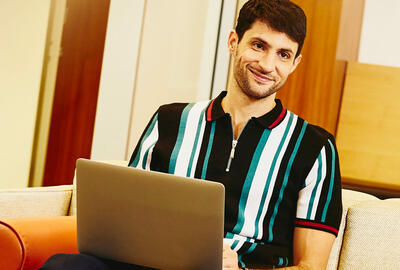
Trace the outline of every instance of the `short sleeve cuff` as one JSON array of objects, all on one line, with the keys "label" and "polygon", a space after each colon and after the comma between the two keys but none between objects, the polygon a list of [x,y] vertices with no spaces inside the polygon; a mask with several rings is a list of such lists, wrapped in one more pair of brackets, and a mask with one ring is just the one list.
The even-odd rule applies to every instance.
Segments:
[{"label": "short sleeve cuff", "polygon": [[298,227],[308,228],[325,231],[329,233],[334,234],[336,238],[338,234],[338,229],[334,227],[324,224],[313,221],[301,219],[296,219],[295,222],[295,226]]}]

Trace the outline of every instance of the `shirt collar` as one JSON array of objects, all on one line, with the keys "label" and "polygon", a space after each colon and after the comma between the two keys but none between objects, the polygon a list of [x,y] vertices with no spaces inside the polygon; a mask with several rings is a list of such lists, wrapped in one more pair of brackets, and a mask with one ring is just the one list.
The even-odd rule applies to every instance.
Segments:
[{"label": "shirt collar", "polygon": [[[255,120],[265,128],[271,129],[277,126],[284,118],[287,112],[287,110],[283,108],[281,101],[279,99],[275,99],[276,105],[272,110],[265,114],[259,117],[251,117]],[[223,91],[214,99],[210,103],[206,111],[206,117],[207,121],[213,121],[222,117],[227,114],[223,109],[221,104],[223,99],[226,95],[228,91]]]}]

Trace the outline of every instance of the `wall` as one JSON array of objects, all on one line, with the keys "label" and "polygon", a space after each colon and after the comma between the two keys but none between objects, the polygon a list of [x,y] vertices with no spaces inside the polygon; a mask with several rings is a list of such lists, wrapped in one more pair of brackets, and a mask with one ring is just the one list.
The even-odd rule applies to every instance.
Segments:
[{"label": "wall", "polygon": [[1,173],[0,188],[9,187],[27,187],[31,161],[31,157],[41,79],[50,7],[50,0],[32,1],[15,0],[0,2],[0,111],[0,169]]},{"label": "wall", "polygon": [[239,10],[246,0],[239,0],[238,2],[234,1],[223,1],[223,9],[221,13],[221,21],[219,27],[219,32],[218,47],[216,53],[216,62],[214,67],[214,71],[212,85],[212,92],[211,96],[214,98],[219,95],[223,91],[228,89],[227,84],[231,75],[232,69],[231,67],[233,62],[231,56],[228,46],[228,39],[230,31],[234,28],[236,23],[236,19],[238,15]]},{"label": "wall", "polygon": [[98,160],[116,160],[129,159],[135,145],[152,114],[162,104],[177,101],[184,102],[209,99],[211,85],[220,12],[221,0],[195,1],[178,0],[170,1],[146,0],[112,0],[110,8],[97,109],[91,157]]},{"label": "wall", "polygon": [[110,1],[110,7],[102,68],[100,85],[91,155],[91,158],[97,160],[124,160],[126,155],[133,93],[139,48],[141,37],[143,14],[146,0],[128,0],[124,1],[116,0]]},{"label": "wall", "polygon": [[400,20],[400,1],[396,0],[366,0],[359,54],[359,62],[389,66],[400,67],[400,40],[399,30]]},{"label": "wall", "polygon": [[134,99],[128,147],[128,159],[132,152],[144,128],[157,108],[162,104],[174,102],[188,102],[197,100],[198,94],[199,73],[201,68],[204,37],[209,1],[168,0],[170,1],[148,0],[146,5],[141,46],[135,86]]},{"label": "wall", "polygon": [[[365,7],[363,16],[358,63],[349,63],[346,77],[337,137],[337,143],[339,154],[341,158],[342,182],[344,187],[374,194],[378,196],[387,197],[399,196],[400,187],[398,166],[399,154],[398,132],[400,128],[398,119],[400,114],[397,84],[400,70],[392,67],[400,67],[400,38],[399,34],[400,16],[400,2],[396,0],[365,0]],[[375,65],[365,65],[360,63],[373,64]]]},{"label": "wall", "polygon": [[51,1],[51,6],[48,30],[42,76],[41,88],[39,98],[36,125],[36,129],[33,146],[29,182],[29,186],[41,186],[42,184],[45,163],[47,151],[47,145],[50,126],[50,122],[53,102],[55,82],[56,82],[58,62],[61,50],[60,47],[66,7],[66,0],[58,0],[56,1]]}]

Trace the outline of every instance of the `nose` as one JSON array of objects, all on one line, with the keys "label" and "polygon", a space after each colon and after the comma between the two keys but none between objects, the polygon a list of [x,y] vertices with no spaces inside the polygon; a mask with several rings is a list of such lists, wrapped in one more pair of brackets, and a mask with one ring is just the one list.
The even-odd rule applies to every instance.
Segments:
[{"label": "nose", "polygon": [[275,70],[275,66],[276,67],[274,54],[270,52],[266,52],[260,59],[259,61],[259,65],[263,70],[265,73],[269,73]]}]

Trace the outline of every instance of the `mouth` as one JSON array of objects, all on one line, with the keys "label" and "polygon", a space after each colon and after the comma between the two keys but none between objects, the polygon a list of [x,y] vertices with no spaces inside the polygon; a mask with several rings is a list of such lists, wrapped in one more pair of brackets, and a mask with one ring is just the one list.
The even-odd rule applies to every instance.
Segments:
[{"label": "mouth", "polygon": [[275,80],[273,80],[273,79],[258,72],[252,69],[249,69],[249,70],[254,76],[257,81],[261,83],[267,83]]}]

